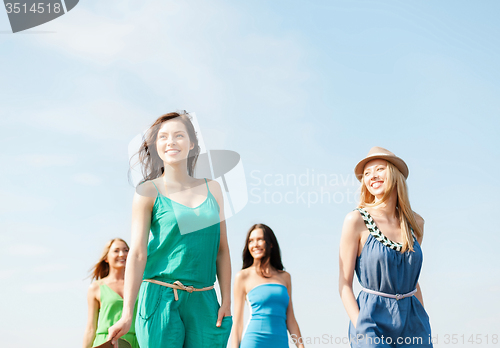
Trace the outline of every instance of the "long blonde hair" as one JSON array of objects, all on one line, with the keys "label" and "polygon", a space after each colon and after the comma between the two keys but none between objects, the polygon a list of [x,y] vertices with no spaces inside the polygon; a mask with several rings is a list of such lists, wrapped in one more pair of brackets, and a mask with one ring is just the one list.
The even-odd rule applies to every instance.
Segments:
[{"label": "long blonde hair", "polygon": [[381,200],[375,203],[375,196],[370,193],[363,181],[362,182],[361,187],[359,208],[370,207],[374,207],[387,202],[393,191],[396,188],[397,192],[396,212],[399,218],[403,240],[401,252],[405,252],[407,250],[413,251],[414,240],[411,231],[413,227],[414,234],[417,239],[421,238],[423,233],[415,218],[415,213],[412,211],[408,196],[408,190],[405,177],[403,175],[393,164],[387,161],[387,188]]},{"label": "long blonde hair", "polygon": [[91,280],[98,280],[104,278],[109,275],[109,264],[106,260],[112,244],[116,241],[120,241],[124,243],[129,248],[128,244],[124,240],[120,238],[114,238],[107,242],[104,248],[99,261],[91,268],[90,273]]}]

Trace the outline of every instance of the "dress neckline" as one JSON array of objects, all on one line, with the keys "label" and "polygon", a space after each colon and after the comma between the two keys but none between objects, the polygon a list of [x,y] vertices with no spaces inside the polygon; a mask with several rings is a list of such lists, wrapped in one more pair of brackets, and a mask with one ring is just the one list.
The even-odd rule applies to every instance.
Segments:
[{"label": "dress neckline", "polygon": [[[403,246],[402,243],[397,242],[393,241],[386,237],[378,227],[375,222],[373,218],[365,209],[361,208],[356,208],[361,214],[367,228],[372,236],[378,241],[384,245],[392,249],[397,251],[401,251]],[[412,232],[413,234],[413,229]]]},{"label": "dress neckline", "polygon": [[195,209],[199,208],[207,202],[209,198],[210,193],[211,195],[210,191],[208,191],[207,196],[204,201],[197,206],[195,207],[190,207],[188,206],[173,200],[159,192],[158,191],[159,195],[163,197],[171,202],[186,208],[191,209]]},{"label": "dress neckline", "polygon": [[[158,195],[163,197],[169,201],[176,204],[181,206],[185,208],[193,210],[199,208],[207,202],[211,194],[206,178],[204,179],[207,187],[207,195],[204,201],[198,205],[194,207],[191,207],[173,200],[168,197],[160,192],[153,181],[151,181],[155,187],[157,191]],[[163,178],[163,182],[165,186],[165,181]]]},{"label": "dress neckline", "polygon": [[120,295],[110,287],[106,284],[104,283],[102,283],[101,286],[103,285],[105,286],[115,294],[123,300],[123,297]]},{"label": "dress neckline", "polygon": [[286,285],[279,283],[264,283],[257,285],[250,290],[247,294],[247,296],[251,292],[258,287],[265,285],[277,285],[282,286],[286,288],[287,288]]}]

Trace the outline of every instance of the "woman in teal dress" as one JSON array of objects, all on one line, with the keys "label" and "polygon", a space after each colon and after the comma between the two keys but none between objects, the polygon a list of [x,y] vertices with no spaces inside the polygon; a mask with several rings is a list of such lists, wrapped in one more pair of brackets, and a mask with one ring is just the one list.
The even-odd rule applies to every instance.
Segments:
[{"label": "woman in teal dress", "polygon": [[[281,259],[280,249],[275,235],[271,228],[264,224],[255,224],[248,230],[243,255],[243,269],[236,274],[234,290],[235,307],[234,326],[231,348],[289,348],[288,332],[290,332],[292,342],[299,348],[304,348],[301,333],[294,314],[291,296],[291,278],[289,273],[285,271]],[[251,317],[244,333],[243,330],[243,316],[245,299],[249,304],[251,312]]]},{"label": "woman in teal dress", "polygon": [[[143,180],[137,187],[133,202],[132,221],[132,243],[127,265],[123,314],[119,322],[109,329],[109,336],[114,342],[129,330],[133,322],[132,305],[138,295],[138,311],[135,324],[138,341],[141,346],[149,348],[161,347],[178,348],[226,348],[232,322],[230,314],[230,299],[231,269],[225,222],[222,190],[217,181],[194,178],[194,170],[200,149],[194,127],[188,114],[175,112],[164,115],[157,119],[146,133],[138,154],[143,172]],[[214,287],[216,277],[219,282],[222,302],[219,306]]]},{"label": "woman in teal dress", "polygon": [[[88,319],[83,342],[83,348],[88,348],[97,346],[107,341],[108,329],[120,319],[123,307],[123,293],[125,266],[129,248],[126,242],[118,237],[109,241],[105,247],[100,260],[92,269],[92,279],[95,280],[90,286],[88,292]],[[130,331],[122,337],[130,343],[133,348],[139,348],[135,333],[135,329],[133,326]]]}]

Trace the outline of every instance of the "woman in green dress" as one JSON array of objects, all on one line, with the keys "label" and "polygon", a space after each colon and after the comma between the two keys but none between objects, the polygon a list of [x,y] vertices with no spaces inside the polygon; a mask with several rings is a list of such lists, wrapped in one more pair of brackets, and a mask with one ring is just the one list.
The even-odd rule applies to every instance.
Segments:
[{"label": "woman in green dress", "polygon": [[[134,326],[133,319],[138,340],[143,348],[226,348],[232,324],[231,308],[231,267],[224,212],[223,190],[217,181],[192,177],[200,150],[195,129],[189,114],[185,112],[173,112],[159,117],[145,134],[138,155],[143,172],[143,181],[137,187],[132,206],[132,243],[127,265],[122,318],[109,329],[109,337],[114,343]],[[214,287],[217,278],[222,301],[219,305]],[[137,316],[132,311],[135,299],[139,297]]]},{"label": "woman in green dress", "polygon": [[[83,348],[88,348],[97,346],[107,341],[108,329],[110,327],[120,319],[123,308],[123,298],[125,266],[129,248],[126,242],[120,238],[116,238],[111,240],[106,244],[99,262],[93,267],[91,276],[93,281],[89,288],[87,297],[88,303],[88,318],[83,343]],[[130,343],[133,348],[139,348],[133,324],[130,331],[122,337]]]}]

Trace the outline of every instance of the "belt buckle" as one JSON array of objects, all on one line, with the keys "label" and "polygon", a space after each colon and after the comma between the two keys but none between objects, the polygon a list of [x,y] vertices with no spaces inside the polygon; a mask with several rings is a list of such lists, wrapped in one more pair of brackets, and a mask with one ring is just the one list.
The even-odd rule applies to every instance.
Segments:
[{"label": "belt buckle", "polygon": [[399,300],[404,298],[404,295],[400,294],[396,294],[395,296],[397,301],[398,300],[399,302]]}]

